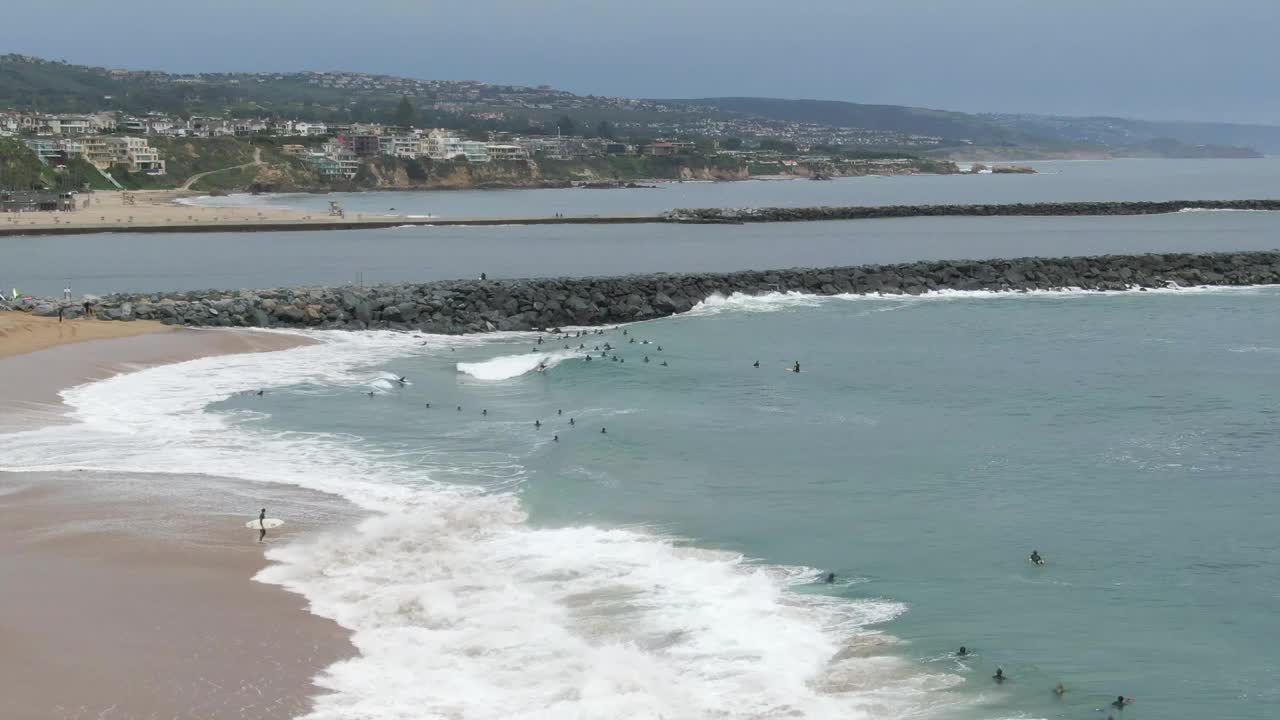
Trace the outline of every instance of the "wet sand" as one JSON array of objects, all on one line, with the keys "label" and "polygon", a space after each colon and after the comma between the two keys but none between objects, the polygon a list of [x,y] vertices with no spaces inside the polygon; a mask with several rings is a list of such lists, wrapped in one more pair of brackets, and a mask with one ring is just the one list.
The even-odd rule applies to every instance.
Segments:
[{"label": "wet sand", "polygon": [[[308,532],[354,522],[355,510],[338,498],[294,488],[195,476],[76,473],[0,473],[0,578],[0,717],[9,720],[80,718],[292,718],[306,712],[316,691],[310,678],[331,663],[354,653],[346,632],[332,622],[307,613],[302,597],[250,580],[266,563],[255,531],[243,526],[263,505],[288,524],[268,534],[266,546]],[[277,350],[311,342],[298,336],[235,330],[177,330],[171,332],[66,344],[0,359],[0,433],[66,421],[58,390],[127,370],[214,354]]]},{"label": "wet sand", "polygon": [[[0,574],[5,580],[0,602],[0,716],[8,720],[103,718],[292,718],[306,712],[317,690],[310,679],[325,666],[354,653],[346,632],[331,621],[309,614],[301,597],[251,579],[265,564],[263,548],[309,529],[347,521],[337,499],[289,488],[227,483],[208,478],[37,473],[0,474]],[[259,546],[256,532],[243,526],[260,504],[291,520]]]},{"label": "wet sand", "polygon": [[[201,329],[175,328],[154,323],[85,320],[62,323],[68,327],[78,326],[87,329],[83,334],[51,337],[61,344],[28,351],[21,349],[42,344],[9,336],[0,338],[0,409],[0,432],[63,422],[65,410],[57,393],[62,389],[145,367],[188,360],[212,355],[282,350],[313,342],[305,337],[283,333],[233,329]],[[108,333],[118,331],[127,335],[79,342],[100,329]],[[0,324],[8,316],[31,317],[22,313],[0,313]],[[132,326],[139,326],[140,335],[127,336]],[[47,318],[30,318],[36,322]]]}]

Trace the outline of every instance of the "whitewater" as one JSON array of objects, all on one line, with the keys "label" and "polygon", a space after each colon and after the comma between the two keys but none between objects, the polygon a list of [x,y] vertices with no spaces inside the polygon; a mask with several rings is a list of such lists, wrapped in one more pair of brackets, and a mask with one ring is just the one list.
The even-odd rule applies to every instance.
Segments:
[{"label": "whitewater", "polygon": [[[209,406],[257,390],[326,395],[354,391],[395,392],[397,375],[373,366],[414,356],[443,356],[461,346],[491,343],[492,339],[428,337],[373,332],[316,334],[320,344],[277,353],[215,357],[124,374],[63,392],[74,423],[4,436],[4,470],[203,474],[244,480],[292,484],[341,496],[369,514],[354,528],[338,528],[268,551],[272,564],[256,578],[302,594],[315,612],[351,630],[360,655],[326,669],[316,682],[328,692],[319,698],[311,719],[488,718],[871,717],[927,702],[926,693],[960,682],[955,676],[921,670],[904,659],[859,656],[857,647],[893,641],[870,628],[901,615],[905,607],[893,601],[851,601],[792,590],[818,581],[817,569],[766,564],[737,553],[708,549],[655,528],[579,526],[540,528],[529,526],[518,493],[434,482],[418,465],[367,448],[359,434],[262,429],[255,414],[210,411]],[[543,362],[553,365],[573,354],[556,351],[457,364],[460,371],[485,382],[517,377]]]},{"label": "whitewater", "polygon": [[[582,353],[536,345],[536,333],[446,337],[406,333],[305,333],[318,344],[275,353],[215,357],[128,373],[63,391],[72,423],[0,436],[0,471],[93,471],[210,476],[294,485],[333,494],[363,511],[365,519],[271,548],[259,581],[284,586],[350,631],[359,655],[323,670],[313,720],[441,718],[742,718],[1049,717],[1034,710],[1058,676],[1039,673],[1040,664],[1086,675],[1063,660],[1102,650],[1088,662],[1124,678],[1107,638],[1208,623],[1202,611],[1162,618],[1200,586],[1153,586],[1123,548],[1144,548],[1153,533],[1175,569],[1202,565],[1203,538],[1181,549],[1175,537],[1204,531],[1229,493],[1197,500],[1192,489],[1222,484],[1178,484],[1197,512],[1195,523],[1168,506],[1169,529],[1099,515],[1148,506],[1150,496],[1109,496],[1218,467],[1238,484],[1256,470],[1223,450],[1253,451],[1253,436],[1230,434],[1238,420],[1194,413],[1269,402],[1265,384],[1227,402],[1185,391],[1210,367],[1238,380],[1268,376],[1268,351],[1279,345],[1266,319],[1277,288],[1172,288],[1140,292],[941,293],[918,296],[714,295],[684,316],[626,326],[632,338],[660,341],[670,368],[639,361],[657,347],[607,337],[628,364],[576,362]],[[591,428],[608,422],[613,446],[560,430],[559,448],[531,427],[535,411],[556,419],[561,406]],[[1026,575],[1020,544],[1048,535],[1055,550],[1052,579]],[[689,507],[686,522],[617,519],[599,509],[637,505],[656,496],[652,517]],[[988,676],[994,663],[1003,663],[1020,681],[1003,690],[963,690]],[[1191,683],[1217,660],[1162,669],[1159,673]],[[759,355],[767,368],[804,358],[804,374],[757,373],[749,363]],[[1158,407],[1159,423],[1139,413],[1156,398],[1185,397],[1185,409]],[[703,540],[719,527],[759,553]],[[976,661],[960,664],[946,651],[964,641],[979,649]],[[1045,637],[1042,614],[1074,630],[1069,637]],[[1090,633],[1118,604],[1129,609],[1099,637]],[[1068,491],[1096,479],[1079,497],[1106,499],[1086,506]],[[243,399],[261,389],[283,406]],[[989,566],[1006,550],[1013,553],[1011,568]],[[831,567],[841,575],[835,587],[819,582]],[[1211,568],[1203,587],[1215,587],[1223,570]],[[1084,563],[1096,552],[1109,560],[1099,568]],[[761,505],[739,517],[746,497]]]}]

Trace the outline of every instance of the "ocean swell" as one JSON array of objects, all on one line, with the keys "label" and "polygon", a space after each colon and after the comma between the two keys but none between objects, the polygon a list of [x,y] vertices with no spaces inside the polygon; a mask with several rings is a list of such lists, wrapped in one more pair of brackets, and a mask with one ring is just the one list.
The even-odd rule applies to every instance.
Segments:
[{"label": "ocean swell", "polygon": [[[371,367],[416,353],[436,354],[460,338],[421,338],[390,333],[320,335],[323,344],[282,352],[209,358],[122,375],[63,393],[77,424],[3,436],[5,469],[203,473],[257,481],[284,482],[337,494],[372,513],[354,528],[338,528],[269,551],[273,564],[257,577],[303,594],[313,610],[351,630],[360,655],[326,669],[317,682],[330,692],[317,699],[313,720],[361,718],[662,718],[883,717],[942,702],[935,690],[960,682],[956,676],[931,672],[895,655],[865,652],[873,626],[905,611],[899,602],[854,600],[792,590],[818,579],[813,569],[771,566],[734,553],[705,549],[656,531],[590,526],[540,528],[528,524],[518,495],[435,482],[405,457],[379,453],[357,436],[271,429],[234,413],[210,411],[209,405],[241,393],[307,385],[357,392],[392,379]],[[477,364],[499,375],[516,371],[512,355]]]}]

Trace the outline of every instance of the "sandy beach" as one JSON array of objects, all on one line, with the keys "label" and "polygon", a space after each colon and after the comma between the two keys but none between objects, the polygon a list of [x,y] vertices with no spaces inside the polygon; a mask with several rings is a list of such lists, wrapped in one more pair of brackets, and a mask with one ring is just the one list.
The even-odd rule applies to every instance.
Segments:
[{"label": "sandy beach", "polygon": [[126,228],[130,226],[205,225],[278,222],[292,224],[336,220],[327,215],[283,209],[247,207],[243,208],[213,208],[177,203],[180,198],[197,196],[201,193],[179,190],[151,190],[147,191],[99,191],[77,196],[78,209],[71,212],[34,212],[0,215],[0,229],[12,228],[60,226],[106,228]]},{"label": "sandy beach", "polygon": [[426,218],[408,215],[348,213],[341,217],[319,212],[263,207],[209,207],[180,203],[181,199],[201,195],[193,191],[177,190],[150,190],[146,191],[98,191],[77,197],[78,210],[65,212],[29,212],[0,214],[0,236],[110,232],[186,232],[328,230],[395,227],[405,225],[600,224],[625,224],[657,222],[661,219],[652,213],[555,217],[550,215],[529,217],[472,217]]},{"label": "sandy beach", "polygon": [[[345,521],[335,499],[295,489],[220,482],[216,479],[52,473],[0,474],[0,572],[6,580],[0,600],[0,716],[10,720],[105,718],[292,718],[306,712],[316,691],[310,679],[323,667],[354,652],[343,629],[306,611],[305,600],[280,588],[250,580],[265,564],[263,549],[307,530]],[[256,532],[243,527],[259,505],[292,520],[259,546]]]},{"label": "sandy beach", "polygon": [[58,317],[39,317],[23,312],[0,312],[0,358],[23,354],[72,342],[128,337],[144,334],[171,331],[175,328],[154,321],[116,322],[81,319],[60,321]]},{"label": "sandy beach", "polygon": [[249,330],[179,328],[149,321],[116,322],[87,319],[69,320],[59,323],[57,318],[34,317],[25,313],[0,313],[0,391],[0,433],[64,421],[64,410],[58,395],[58,390],[147,366],[184,361],[210,355],[281,350],[312,342],[301,336]]},{"label": "sandy beach", "polygon": [[[82,473],[0,473],[0,571],[6,589],[0,600],[0,717],[10,720],[64,718],[291,718],[306,712],[316,691],[310,679],[325,666],[354,652],[343,629],[306,611],[304,599],[279,588],[250,580],[265,564],[263,548],[313,530],[355,520],[351,506],[334,497],[289,487],[239,482],[201,476]],[[27,351],[11,348],[0,361],[0,433],[37,427],[63,419],[58,390],[123,371],[214,354],[280,350],[310,341],[282,334],[229,330],[152,332],[140,335],[91,340],[63,333],[57,345]],[[244,524],[262,506],[289,522],[262,545]],[[125,328],[139,323],[102,323],[102,327]]]}]

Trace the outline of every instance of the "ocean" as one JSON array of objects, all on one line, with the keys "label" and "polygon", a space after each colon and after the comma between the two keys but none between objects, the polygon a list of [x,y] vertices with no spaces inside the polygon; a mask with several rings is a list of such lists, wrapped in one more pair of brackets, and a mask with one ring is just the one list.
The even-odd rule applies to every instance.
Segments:
[{"label": "ocean", "polygon": [[[259,577],[306,595],[315,611],[353,629],[360,656],[327,669],[315,718],[1089,718],[1119,694],[1135,698],[1124,718],[1271,718],[1280,710],[1277,540],[1280,409],[1280,288],[1127,293],[947,294],[916,298],[776,296],[713,298],[687,315],[563,339],[527,333],[458,338],[374,332],[320,334],[323,344],[273,354],[218,357],[127,374],[65,392],[78,424],[6,435],[1,468],[192,474],[295,484],[339,495],[371,514],[366,521],[270,550],[275,565]],[[1026,561],[1034,548],[1049,561],[1042,568]],[[1012,679],[998,686],[989,678],[998,666]]]},{"label": "ocean", "polygon": [[[277,353],[217,357],[132,372],[64,392],[74,423],[0,436],[0,470],[136,473],[189,484],[191,475],[301,485],[362,509],[366,519],[269,550],[273,565],[258,578],[305,595],[314,611],[352,629],[359,656],[326,669],[313,719],[498,718],[929,718],[971,720],[1103,718],[1117,694],[1132,698],[1125,720],[1270,719],[1280,714],[1279,573],[1280,467],[1280,287],[1108,293],[946,293],[915,298],[776,296],[711,298],[689,314],[566,339],[532,333],[450,337],[382,332],[313,334],[322,344]],[[56,295],[70,278],[75,292],[323,284],[417,279],[723,270],[942,258],[1275,248],[1278,213],[1200,213],[1128,218],[947,218],[735,227],[479,228],[201,235],[115,235],[0,240],[0,281]],[[945,202],[930,188],[950,182],[1059,182],[1047,200],[1280,196],[1280,161],[1061,163],[1042,176],[857,179],[900,189],[881,202]],[[841,182],[710,185],[705,193],[829,193],[861,184]],[[562,191],[565,203],[667,191]],[[1020,200],[1007,189],[982,201]]]}]

